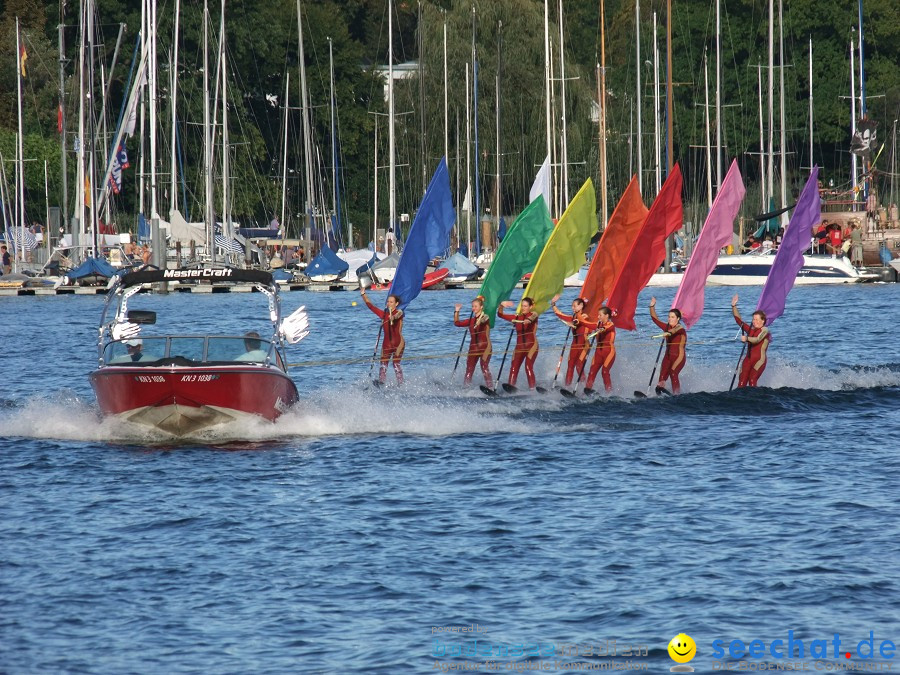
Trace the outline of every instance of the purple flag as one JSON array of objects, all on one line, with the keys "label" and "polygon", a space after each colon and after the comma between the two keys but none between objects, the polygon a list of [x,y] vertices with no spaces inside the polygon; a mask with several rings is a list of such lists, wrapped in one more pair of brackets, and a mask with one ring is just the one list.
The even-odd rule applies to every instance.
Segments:
[{"label": "purple flag", "polygon": [[766,324],[770,325],[784,313],[786,298],[794,283],[797,275],[804,264],[803,253],[810,245],[812,227],[820,222],[821,216],[820,198],[817,185],[818,177],[818,166],[814,167],[797,203],[793,214],[785,231],[757,305],[757,310],[765,312],[767,319]]},{"label": "purple flag", "polygon": [[733,234],[733,224],[745,194],[745,189],[737,163],[734,159],[715,199],[694,249],[672,306],[681,310],[684,326],[689,329],[698,321],[703,312],[705,296],[704,289],[708,277],[716,266],[720,250],[732,242]]}]

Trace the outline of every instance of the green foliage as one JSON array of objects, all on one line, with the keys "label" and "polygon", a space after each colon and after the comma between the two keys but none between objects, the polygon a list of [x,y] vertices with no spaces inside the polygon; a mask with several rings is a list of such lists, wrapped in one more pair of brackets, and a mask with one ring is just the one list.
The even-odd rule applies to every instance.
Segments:
[{"label": "green foliage", "polygon": [[[304,194],[295,0],[229,0],[225,22],[233,212],[237,219],[267,221],[281,209],[285,77],[289,77],[287,212],[294,232],[300,222]],[[383,84],[372,67],[387,60],[386,0],[302,0],[305,49],[319,204],[331,207],[331,122],[329,104],[328,37],[332,41],[339,128],[342,213],[369,240],[374,196],[374,133],[378,124],[379,166],[387,165],[387,132]],[[493,207],[497,199],[495,103],[500,100],[501,208],[504,214],[520,210],[536,169],[545,156],[544,3],[539,0],[496,0],[476,3],[474,30],[479,71],[479,160],[482,205]],[[396,62],[418,58],[418,40],[423,42],[424,107],[416,77],[399,82],[396,88],[398,168],[397,202],[400,212],[412,212],[444,148],[443,25],[448,24],[450,182],[465,171],[465,71],[472,58],[473,17],[471,0],[396,1],[393,51]],[[808,43],[812,38],[815,129],[813,160],[841,185],[849,172],[849,43],[858,21],[856,4],[795,0],[785,5],[785,101],[791,182],[798,186],[808,165]],[[16,130],[15,17],[19,16],[28,56],[23,98],[26,158],[26,179],[29,211],[44,213],[43,159],[49,160],[50,204],[61,202],[60,138],[57,133],[59,4],[30,0],[5,0],[0,17],[0,137],[9,183]],[[609,188],[612,202],[636,169],[635,106],[642,109],[645,198],[653,194],[652,68],[635,63],[634,0],[605,2]],[[759,131],[756,64],[763,64],[763,93],[768,91],[768,5],[754,0],[722,0],[722,133],[728,157],[738,157],[748,182],[758,177]],[[713,102],[715,5],[673,0],[674,156],[684,164],[689,193],[704,194],[705,152],[696,147],[705,143],[703,60],[708,57]],[[588,175],[598,179],[597,125],[591,119],[597,93],[596,66],[600,59],[600,12],[596,0],[565,0],[566,106],[571,195]],[[178,125],[190,217],[198,220],[203,208],[202,58],[203,30],[202,3],[182,0],[178,79]],[[880,139],[885,141],[900,107],[900,17],[892,0],[864,0],[868,114],[879,123]],[[97,133],[115,129],[141,18],[139,0],[97,0],[98,30],[96,59],[108,70],[120,24],[126,25],[110,85],[105,125]],[[159,92],[158,111],[160,213],[169,210],[170,64],[175,0],[160,0],[158,7]],[[66,3],[64,102],[67,114],[69,211],[77,192],[73,144],[77,131],[77,3]],[[127,142],[131,164],[122,194],[113,199],[113,218],[132,228],[138,208],[139,137]],[[641,61],[652,61],[652,14],[657,12],[661,70],[665,62],[665,3],[647,0],[641,3]],[[220,4],[211,2],[209,24],[211,74],[215,76]],[[549,2],[555,76],[559,78],[557,1]],[[379,172],[380,225],[387,214],[386,171]],[[214,170],[216,212],[221,209],[220,142]],[[636,101],[636,65],[641,71],[641,101]],[[221,84],[211,81],[210,99]],[[553,85],[558,111],[560,86]],[[98,66],[94,86],[102,89]],[[99,156],[109,151],[98,142]]]}]

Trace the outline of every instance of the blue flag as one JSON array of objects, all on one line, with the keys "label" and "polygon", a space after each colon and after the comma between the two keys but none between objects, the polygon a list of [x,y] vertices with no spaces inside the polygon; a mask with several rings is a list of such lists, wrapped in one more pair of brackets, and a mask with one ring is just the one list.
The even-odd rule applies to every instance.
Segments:
[{"label": "blue flag", "polygon": [[409,231],[389,292],[400,298],[400,308],[404,309],[420,293],[428,262],[446,251],[449,245],[449,234],[455,222],[456,215],[453,207],[446,159],[442,158],[431,180]]}]

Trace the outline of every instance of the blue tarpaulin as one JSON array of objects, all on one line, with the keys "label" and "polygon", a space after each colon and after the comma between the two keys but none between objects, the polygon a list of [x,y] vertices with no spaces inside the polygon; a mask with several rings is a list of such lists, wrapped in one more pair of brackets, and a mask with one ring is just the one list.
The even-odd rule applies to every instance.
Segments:
[{"label": "blue tarpaulin", "polygon": [[448,269],[451,277],[469,277],[480,269],[460,253],[456,253],[446,260],[440,265],[439,269]]},{"label": "blue tarpaulin", "polygon": [[77,279],[93,275],[109,278],[117,274],[117,270],[105,260],[100,258],[87,258],[81,265],[67,273],[66,276],[71,280]]},{"label": "blue tarpaulin", "polygon": [[319,254],[310,263],[306,270],[306,274],[311,277],[315,276],[338,275],[342,274],[349,269],[348,263],[342,260],[327,246],[323,246]]}]

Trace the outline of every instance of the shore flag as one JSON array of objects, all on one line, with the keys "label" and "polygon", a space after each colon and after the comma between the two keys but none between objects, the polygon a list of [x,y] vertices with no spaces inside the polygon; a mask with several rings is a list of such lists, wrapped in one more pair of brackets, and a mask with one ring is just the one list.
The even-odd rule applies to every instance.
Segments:
[{"label": "shore flag", "polygon": [[114,194],[119,194],[122,187],[122,170],[131,167],[128,159],[126,147],[123,139],[120,143],[117,150],[113,158],[111,174],[109,184]]},{"label": "shore flag", "polygon": [[609,296],[607,304],[616,314],[614,321],[617,328],[635,330],[634,316],[637,304],[637,296],[664,261],[665,257],[665,240],[681,226],[683,218],[683,209],[681,197],[682,187],[682,176],[679,164],[676,163],[653,203],[641,229],[632,244],[627,257],[620,270]]},{"label": "shore flag", "polygon": [[681,311],[683,324],[689,329],[698,321],[703,312],[705,300],[705,285],[708,277],[716,266],[720,250],[732,242],[733,234],[733,224],[745,194],[745,189],[737,163],[734,159],[715,199],[691,256],[690,260],[672,305]]},{"label": "shore flag", "polygon": [[457,218],[453,206],[446,158],[442,157],[417,211],[403,248],[389,292],[396,295],[401,299],[400,308],[404,309],[421,292],[424,275],[429,261],[445,252],[449,245],[449,234]]},{"label": "shore flag", "polygon": [[633,242],[645,221],[648,211],[642,200],[637,179],[634,175],[615,208],[599,242],[582,286],[581,295],[585,300],[585,311],[592,321],[596,321],[601,306],[608,296]]},{"label": "shore flag", "polygon": [[524,274],[533,270],[554,228],[542,195],[538,195],[536,199],[524,208],[508,229],[484,277],[479,293],[484,299],[484,311],[490,319],[490,326],[494,326],[497,309],[500,303],[508,298]]},{"label": "shore flag", "polygon": [[550,158],[548,155],[545,159],[537,173],[535,180],[529,192],[529,202],[533,202],[539,195],[543,195],[545,203],[549,211],[551,203],[550,184]]},{"label": "shore flag", "polygon": [[562,291],[565,278],[577,272],[585,261],[585,252],[590,245],[591,239],[597,231],[596,196],[592,180],[588,178],[563,213],[542,251],[522,297],[531,297],[534,301],[534,312],[541,314],[549,308],[551,298]]},{"label": "shore flag", "polygon": [[821,205],[818,190],[818,166],[815,166],[799,198],[794,211],[786,228],[757,305],[757,310],[765,312],[767,317],[766,326],[770,325],[783,314],[787,297],[804,262],[803,253],[810,245],[810,233],[813,226],[821,221]]},{"label": "shore flag", "polygon": [[20,52],[19,59],[21,76],[26,78],[26,63],[28,56],[25,48],[24,43],[20,45]]}]

